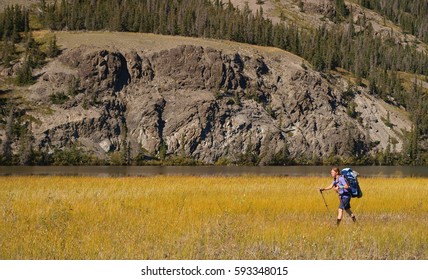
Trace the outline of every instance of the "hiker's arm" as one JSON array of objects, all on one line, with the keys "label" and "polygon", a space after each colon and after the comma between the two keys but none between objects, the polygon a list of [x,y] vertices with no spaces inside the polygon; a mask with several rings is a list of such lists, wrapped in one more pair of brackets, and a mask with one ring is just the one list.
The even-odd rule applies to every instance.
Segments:
[{"label": "hiker's arm", "polygon": [[324,188],[320,188],[321,193],[323,191],[324,191],[332,189],[334,186],[334,184],[332,184],[328,187]]}]

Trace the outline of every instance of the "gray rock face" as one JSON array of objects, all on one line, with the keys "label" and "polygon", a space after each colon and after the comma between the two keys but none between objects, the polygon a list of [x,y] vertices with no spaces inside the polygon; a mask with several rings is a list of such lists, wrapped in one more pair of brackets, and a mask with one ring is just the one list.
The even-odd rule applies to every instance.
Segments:
[{"label": "gray rock face", "polygon": [[[132,157],[142,152],[155,157],[163,145],[168,154],[189,157],[208,163],[224,160],[235,162],[256,158],[259,164],[268,164],[295,158],[323,158],[333,154],[344,155],[361,154],[385,148],[391,136],[397,139],[396,149],[400,151],[402,141],[397,131],[409,129],[409,122],[401,119],[394,110],[390,112],[391,119],[396,118],[396,129],[390,130],[379,120],[387,114],[384,105],[366,94],[363,89],[356,90],[354,100],[362,120],[358,121],[347,114],[347,101],[342,98],[342,94],[348,87],[347,81],[339,77],[326,77],[298,64],[286,55],[274,57],[255,53],[251,56],[238,53],[224,53],[218,50],[196,46],[188,45],[150,53],[136,51],[125,53],[108,50],[95,50],[88,47],[81,47],[64,52],[58,60],[64,69],[48,70],[33,88],[34,103],[43,104],[50,91],[66,91],[72,81],[78,81],[77,92],[63,105],[52,105],[54,112],[50,115],[34,112],[30,112],[41,124],[32,128],[36,143],[40,149],[61,148],[77,142],[101,157],[106,157],[107,153],[127,149]],[[378,145],[373,149],[374,140]]]}]

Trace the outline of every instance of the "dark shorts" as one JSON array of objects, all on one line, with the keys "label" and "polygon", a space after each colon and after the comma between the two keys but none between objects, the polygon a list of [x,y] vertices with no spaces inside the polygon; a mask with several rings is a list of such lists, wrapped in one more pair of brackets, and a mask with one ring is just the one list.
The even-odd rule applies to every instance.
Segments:
[{"label": "dark shorts", "polygon": [[346,210],[351,208],[350,202],[351,198],[352,197],[346,196],[339,196],[340,201],[339,208],[339,209],[343,209]]}]

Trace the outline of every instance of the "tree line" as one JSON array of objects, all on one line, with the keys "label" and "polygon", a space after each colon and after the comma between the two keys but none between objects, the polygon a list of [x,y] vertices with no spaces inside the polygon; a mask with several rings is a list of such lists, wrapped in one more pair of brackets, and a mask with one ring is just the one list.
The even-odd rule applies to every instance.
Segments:
[{"label": "tree line", "polygon": [[3,12],[0,13],[0,62],[5,65],[9,65],[12,60],[16,59],[17,55],[15,44],[20,42],[22,38],[21,39],[20,33],[25,32],[29,30],[29,11],[21,6],[17,5],[6,7]]},{"label": "tree line", "polygon": [[0,39],[3,41],[11,41],[15,43],[20,40],[19,32],[24,32],[29,30],[29,10],[19,5],[10,6],[6,7],[2,13],[0,13]]},{"label": "tree line", "polygon": [[[215,1],[205,0],[128,0],[124,1],[110,0],[63,0],[59,3],[47,4],[42,0],[39,18],[46,28],[54,30],[104,30],[138,32],[224,39],[253,44],[279,47],[302,56],[311,62],[324,61],[325,67],[333,68],[339,66],[350,70],[364,58],[360,71],[367,76],[367,68],[379,66],[388,70],[397,70],[428,75],[428,59],[426,55],[422,54],[411,48],[390,42],[383,42],[373,34],[373,29],[368,23],[362,22],[363,31],[355,32],[354,24],[351,20],[347,28],[321,28],[311,31],[303,30],[295,24],[282,22],[275,24],[264,16],[262,5],[254,14],[246,4],[242,9],[238,9],[230,3],[224,4],[219,0]],[[365,55],[355,56],[360,50],[365,50]],[[337,14],[344,16],[350,14],[343,11]],[[344,5],[336,4],[339,8]],[[363,43],[365,48],[360,49]]]},{"label": "tree line", "polygon": [[384,16],[396,24],[402,27],[404,32],[414,35],[418,38],[428,44],[428,0],[390,0],[386,1],[372,0],[359,0],[359,4],[362,6],[372,10]]},{"label": "tree line", "polygon": [[58,46],[56,44],[56,37],[54,36],[48,39],[46,50],[41,51],[40,44],[35,41],[32,35],[29,25],[30,12],[27,8],[17,5],[6,7],[2,13],[0,13],[0,64],[6,67],[10,66],[11,62],[22,57],[22,63],[16,74],[16,83],[19,85],[23,85],[31,83],[33,81],[32,70],[44,64],[46,58],[56,56],[59,52]]},{"label": "tree line", "polygon": [[[324,27],[313,30],[303,30],[297,24],[283,22],[275,24],[270,20],[265,18],[262,6],[255,14],[246,4],[243,9],[238,9],[230,3],[225,4],[220,0],[125,0],[63,0],[51,3],[41,0],[38,17],[45,27],[54,30],[104,30],[138,32],[232,40],[252,44],[278,47],[301,56],[313,64],[319,71],[343,67],[359,77],[368,78],[379,70],[396,71],[428,75],[428,56],[407,45],[395,44],[392,38],[384,41],[373,34],[373,27],[368,23],[360,21],[361,31],[357,32],[352,20],[346,28],[340,27],[328,29]],[[0,15],[0,39],[15,42],[19,39],[18,33],[28,30],[28,10],[19,6],[8,7]],[[344,10],[339,15],[349,15]],[[339,8],[344,5],[336,4]]]}]

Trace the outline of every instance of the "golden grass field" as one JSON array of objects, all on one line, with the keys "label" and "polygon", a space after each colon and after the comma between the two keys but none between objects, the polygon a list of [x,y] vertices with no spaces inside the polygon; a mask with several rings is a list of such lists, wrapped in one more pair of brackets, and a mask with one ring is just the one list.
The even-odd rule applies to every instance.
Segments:
[{"label": "golden grass field", "polygon": [[335,226],[338,199],[333,191],[324,193],[332,216],[328,213],[318,189],[330,185],[330,178],[305,177],[208,177],[174,176],[114,178],[72,177],[0,177],[0,259],[272,259],[428,259],[428,179],[406,178],[360,178],[364,194],[363,198],[351,200],[352,207],[359,221],[354,225],[347,215],[339,227]]}]

